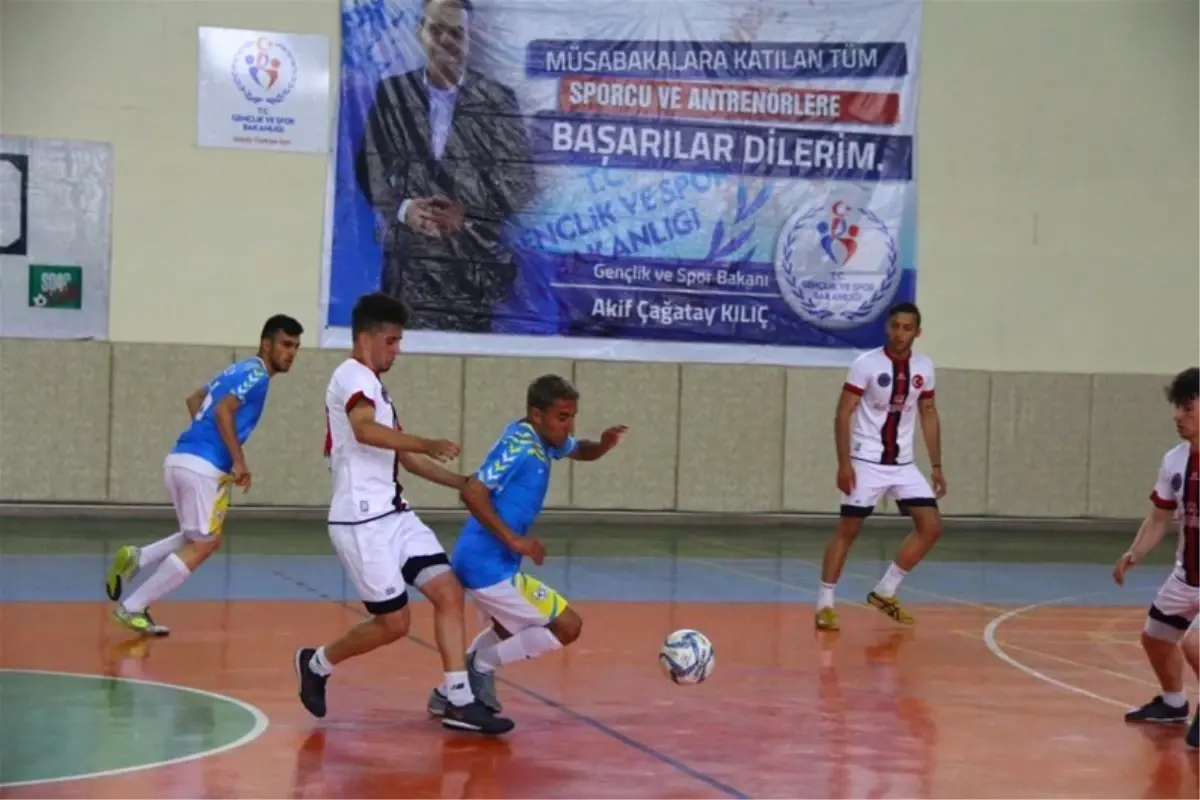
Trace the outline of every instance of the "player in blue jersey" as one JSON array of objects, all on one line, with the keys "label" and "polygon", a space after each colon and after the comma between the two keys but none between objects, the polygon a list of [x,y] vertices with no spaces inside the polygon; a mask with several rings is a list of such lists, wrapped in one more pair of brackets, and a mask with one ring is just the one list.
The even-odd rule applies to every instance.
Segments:
[{"label": "player in blue jersey", "polygon": [[[501,665],[547,654],[574,642],[580,635],[583,619],[555,590],[520,570],[523,556],[541,566],[547,553],[540,541],[527,535],[541,511],[549,485],[551,462],[564,458],[593,462],[618,445],[627,428],[617,425],[604,431],[599,441],[578,440],[572,435],[580,394],[567,380],[553,374],[536,379],[527,390],[527,416],[509,424],[480,467],[459,493],[470,514],[455,545],[451,559],[453,571],[491,624],[468,647],[468,676],[476,698],[497,713],[502,709],[495,691],[494,672]],[[434,689],[427,708],[432,716],[442,716],[448,700],[440,689]]]},{"label": "player in blue jersey", "polygon": [[234,364],[185,399],[191,421],[164,462],[164,477],[180,527],[178,532],[144,547],[124,546],[118,550],[106,578],[106,592],[111,600],[120,601],[124,589],[141,569],[162,561],[156,571],[112,611],[115,621],[140,634],[166,636],[170,629],[153,621],[147,606],[178,588],[220,546],[220,537],[233,485],[249,491],[252,479],[242,447],[257,426],[265,406],[271,377],[289,371],[298,350],[303,328],[292,316],[276,315],[267,320],[262,330],[258,355]]}]

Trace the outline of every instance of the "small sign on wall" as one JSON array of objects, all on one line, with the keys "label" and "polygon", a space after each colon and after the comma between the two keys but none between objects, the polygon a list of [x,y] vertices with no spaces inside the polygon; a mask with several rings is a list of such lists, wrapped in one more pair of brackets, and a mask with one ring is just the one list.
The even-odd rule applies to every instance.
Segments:
[{"label": "small sign on wall", "polygon": [[197,140],[198,146],[294,152],[325,153],[330,151],[331,110],[330,95],[330,39],[325,36],[220,28],[200,27],[198,42],[198,108]]}]

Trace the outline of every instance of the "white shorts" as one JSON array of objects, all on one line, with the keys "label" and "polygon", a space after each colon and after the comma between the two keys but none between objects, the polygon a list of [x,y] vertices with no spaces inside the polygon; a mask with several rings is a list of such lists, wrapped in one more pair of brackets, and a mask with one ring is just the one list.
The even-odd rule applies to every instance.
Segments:
[{"label": "white shorts", "polygon": [[856,478],[854,491],[848,495],[843,494],[841,499],[842,515],[864,517],[869,515],[882,497],[890,495],[902,512],[913,506],[937,507],[936,497],[930,485],[915,463],[900,465],[883,465],[857,460],[852,462]]},{"label": "white shorts", "polygon": [[1176,642],[1181,640],[1200,614],[1200,587],[1190,586],[1182,578],[1181,571],[1177,569],[1162,584],[1148,612],[1144,630],[1151,637],[1167,641]]},{"label": "white shorts", "polygon": [[518,572],[512,579],[482,589],[468,590],[485,623],[490,617],[512,635],[527,628],[546,626],[569,605],[559,593],[536,578]]},{"label": "white shorts", "polygon": [[202,540],[221,535],[225,518],[230,504],[232,484],[229,476],[222,474],[207,462],[194,456],[171,454],[164,463],[164,481],[175,509],[181,532],[189,539]]},{"label": "white shorts", "polygon": [[419,587],[437,575],[450,571],[449,560],[434,532],[411,510],[352,525],[329,524],[329,535],[338,555],[368,612],[376,616],[398,611],[407,604],[406,583]]}]

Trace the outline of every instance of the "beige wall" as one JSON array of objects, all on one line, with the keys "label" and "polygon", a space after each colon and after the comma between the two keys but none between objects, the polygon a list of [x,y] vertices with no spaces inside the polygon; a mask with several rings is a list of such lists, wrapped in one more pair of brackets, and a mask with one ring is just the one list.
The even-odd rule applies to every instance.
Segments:
[{"label": "beige wall", "polygon": [[[832,411],[844,375],[841,370],[622,364],[541,360],[404,356],[386,379],[408,430],[457,439],[463,443],[463,470],[475,468],[505,422],[520,414],[527,381],[549,370],[574,378],[583,393],[578,433],[595,436],[607,424],[629,424],[627,442],[599,463],[557,465],[548,505],[559,508],[728,512],[832,512],[839,501],[833,485]],[[1167,376],[994,373],[942,370],[937,382],[944,429],[944,463],[951,490],[943,506],[948,515],[1134,518],[1143,514],[1161,454],[1177,441],[1162,390]],[[0,340],[0,501],[164,503],[161,461],[187,420],[182,398],[233,359],[250,351],[219,347]],[[328,503],[329,480],[322,456],[324,386],[342,354],[315,349],[302,351],[291,374],[276,377],[264,421],[247,448],[255,489],[242,503],[318,506]],[[420,508],[457,507],[453,494],[413,480],[409,495]]]}]

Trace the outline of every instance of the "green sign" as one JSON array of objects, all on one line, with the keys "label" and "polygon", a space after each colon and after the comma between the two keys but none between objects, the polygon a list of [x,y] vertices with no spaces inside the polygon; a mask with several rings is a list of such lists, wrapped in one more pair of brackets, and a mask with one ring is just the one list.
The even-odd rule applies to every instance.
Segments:
[{"label": "green sign", "polygon": [[68,309],[76,310],[81,309],[83,296],[82,268],[78,266],[62,266],[29,264],[28,305],[35,308]]}]

